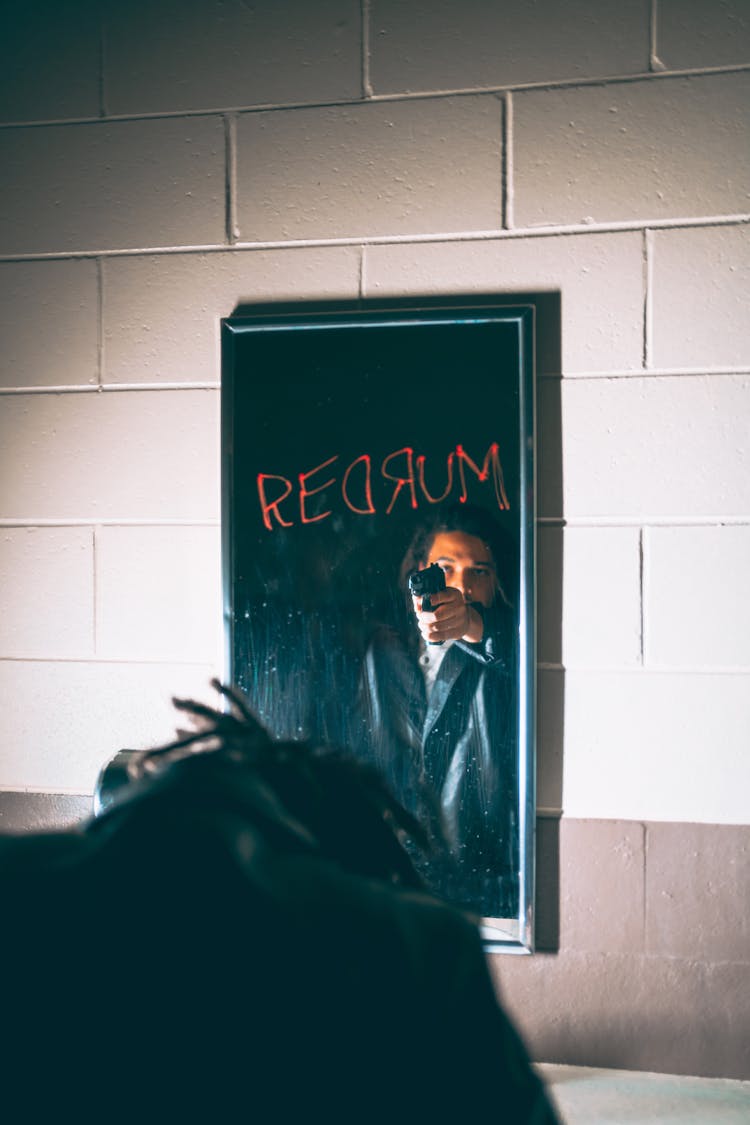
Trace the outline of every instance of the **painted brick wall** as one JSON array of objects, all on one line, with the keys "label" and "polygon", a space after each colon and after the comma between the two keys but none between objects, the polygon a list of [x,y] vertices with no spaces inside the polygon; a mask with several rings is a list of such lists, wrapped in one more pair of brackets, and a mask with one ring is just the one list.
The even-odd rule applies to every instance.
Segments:
[{"label": "painted brick wall", "polygon": [[494,962],[500,985],[538,1058],[750,1078],[748,887],[750,883],[750,597],[750,336],[747,301],[750,266],[750,18],[745,0],[538,0],[348,0],[104,2],[4,4],[0,18],[0,684],[6,728],[0,763],[0,825],[23,825],[20,794],[44,794],[52,819],[91,793],[99,766],[121,746],[160,742],[172,733],[171,693],[205,695],[208,677],[220,669],[218,321],[242,301],[494,293],[561,293],[562,348],[543,348],[539,384],[539,668],[540,942],[555,952]]}]

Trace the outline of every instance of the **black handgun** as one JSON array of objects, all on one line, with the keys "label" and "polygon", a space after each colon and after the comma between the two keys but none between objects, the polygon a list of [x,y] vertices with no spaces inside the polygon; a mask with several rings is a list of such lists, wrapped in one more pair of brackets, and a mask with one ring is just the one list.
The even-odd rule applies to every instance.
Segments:
[{"label": "black handgun", "polygon": [[[428,596],[446,588],[445,575],[443,570],[438,564],[434,563],[423,569],[412,572],[408,579],[409,589],[412,595],[422,598],[422,611],[430,611],[433,607]],[[430,642],[430,644],[443,645],[443,641]]]}]

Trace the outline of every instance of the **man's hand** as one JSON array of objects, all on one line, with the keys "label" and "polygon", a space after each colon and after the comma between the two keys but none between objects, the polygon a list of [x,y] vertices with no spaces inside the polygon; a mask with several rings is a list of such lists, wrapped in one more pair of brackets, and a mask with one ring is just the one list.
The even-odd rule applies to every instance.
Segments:
[{"label": "man's hand", "polygon": [[462,592],[456,588],[448,586],[445,589],[429,595],[431,610],[422,611],[422,597],[413,597],[412,599],[420,633],[427,643],[436,643],[459,639],[475,644],[482,640],[484,627],[483,620],[479,613],[469,604],[465,602]]}]

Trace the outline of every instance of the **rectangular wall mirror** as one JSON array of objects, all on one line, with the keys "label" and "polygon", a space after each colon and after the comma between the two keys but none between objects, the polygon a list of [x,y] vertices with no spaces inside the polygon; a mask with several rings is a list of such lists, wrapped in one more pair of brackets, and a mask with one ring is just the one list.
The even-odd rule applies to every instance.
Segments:
[{"label": "rectangular wall mirror", "polygon": [[415,852],[415,864],[434,893],[480,914],[487,947],[523,953],[533,948],[535,782],[534,463],[534,308],[491,306],[296,309],[273,313],[241,309],[222,322],[223,556],[227,678],[241,689],[272,736],[335,744],[372,763],[433,842],[427,858]]}]

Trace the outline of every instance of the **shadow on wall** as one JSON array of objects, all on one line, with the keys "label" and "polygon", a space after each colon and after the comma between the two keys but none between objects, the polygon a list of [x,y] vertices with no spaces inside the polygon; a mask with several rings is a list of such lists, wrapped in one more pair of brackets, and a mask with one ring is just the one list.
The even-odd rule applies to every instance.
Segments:
[{"label": "shadow on wall", "polygon": [[537,630],[537,809],[535,915],[535,944],[538,951],[557,952],[560,944],[560,816],[563,798],[563,769],[565,676],[562,661],[563,570],[563,489],[561,389],[562,361],[561,293],[556,292],[518,295],[515,300],[532,300],[536,308],[536,440],[537,538],[536,594]]},{"label": "shadow on wall", "polygon": [[[554,377],[560,375],[562,363],[561,319],[561,293],[557,291],[521,291],[496,293],[453,293],[449,296],[419,296],[343,301],[335,301],[335,310],[340,312],[364,310],[453,309],[487,306],[503,307],[532,305],[535,309],[535,341],[537,374]],[[294,313],[302,315],[331,311],[331,301],[279,302],[258,302],[252,298],[240,297],[234,309],[226,314],[233,316]],[[550,490],[550,500],[555,496],[554,490]],[[561,487],[556,494],[561,498]]]}]

